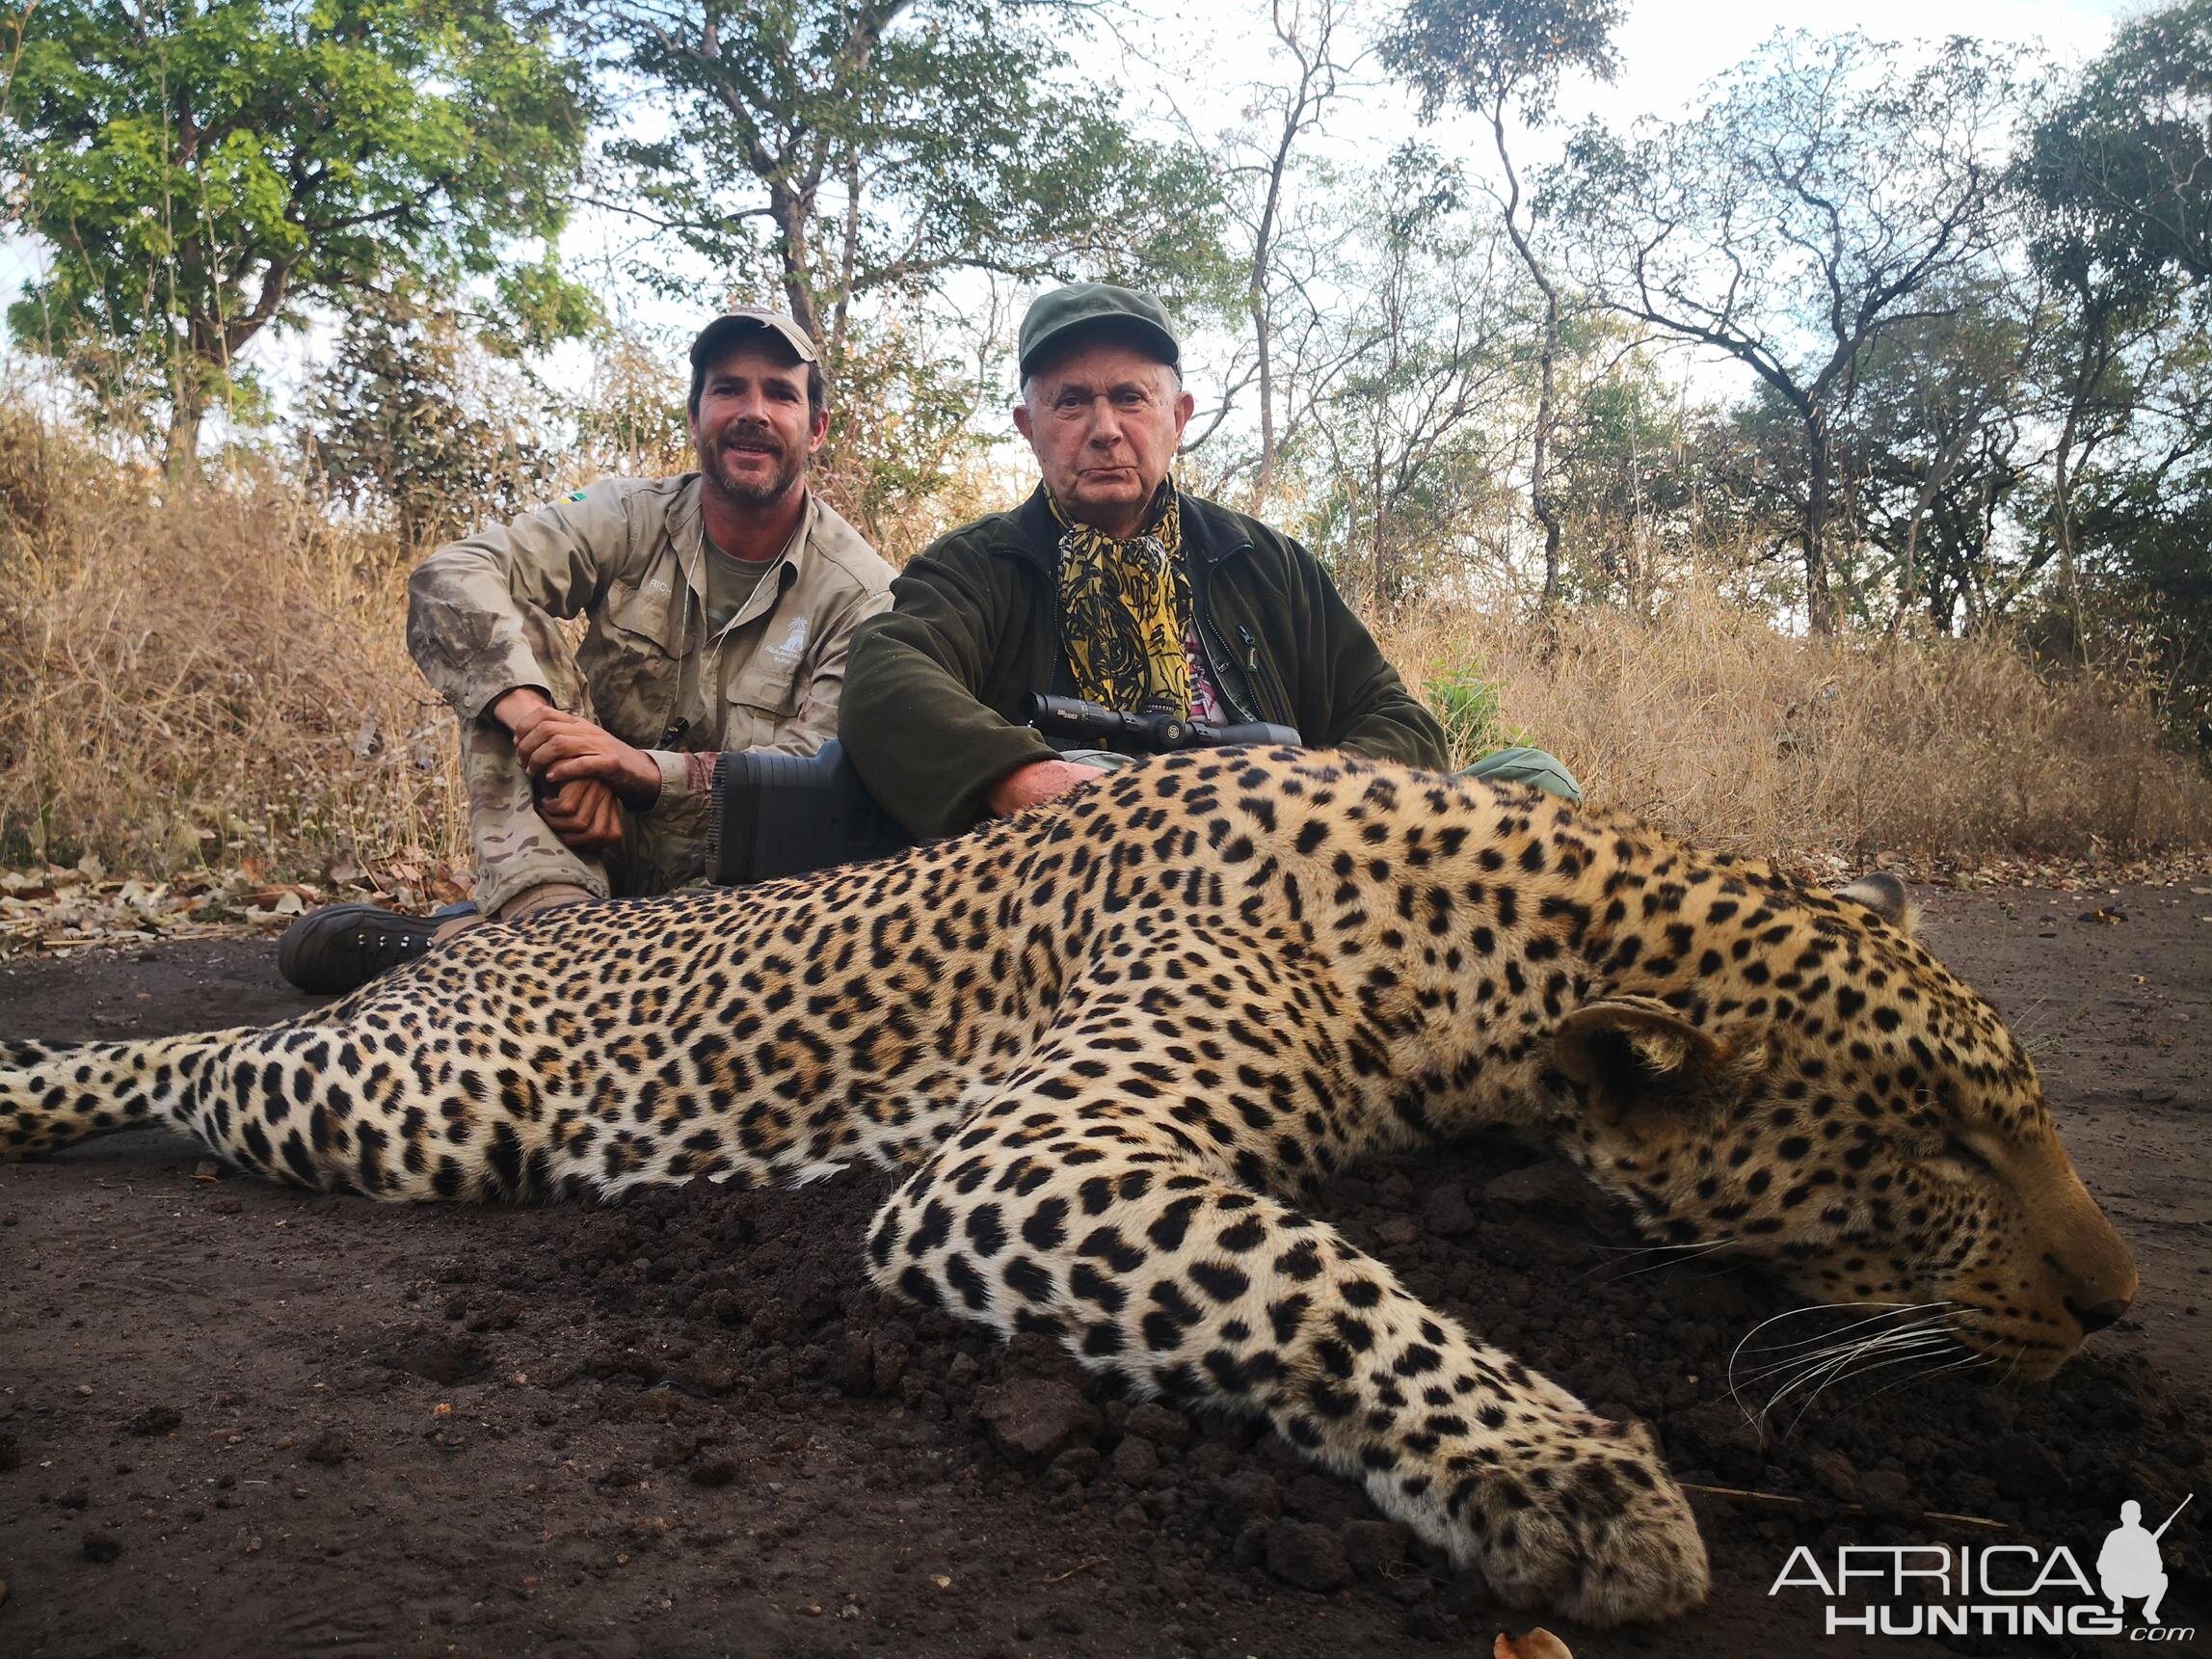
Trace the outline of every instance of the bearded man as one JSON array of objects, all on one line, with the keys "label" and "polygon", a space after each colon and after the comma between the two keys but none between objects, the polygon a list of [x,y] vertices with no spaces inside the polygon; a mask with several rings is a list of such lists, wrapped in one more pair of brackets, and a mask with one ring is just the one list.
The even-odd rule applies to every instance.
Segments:
[{"label": "bearded man", "polygon": [[[558,502],[439,549],[412,575],[408,640],[414,660],[458,714],[475,870],[473,903],[419,918],[362,904],[328,906],[294,923],[279,952],[284,977],[310,992],[342,992],[470,924],[516,921],[559,903],[666,892],[704,873],[715,758],[744,748],[810,755],[834,734],[852,633],[862,620],[888,607],[893,572],[854,528],[806,489],[807,467],[827,432],[827,386],[813,341],[790,318],[750,308],[716,316],[692,342],[688,410],[699,470],[661,479],[606,478]],[[573,654],[555,623],[581,614],[588,626]]]}]

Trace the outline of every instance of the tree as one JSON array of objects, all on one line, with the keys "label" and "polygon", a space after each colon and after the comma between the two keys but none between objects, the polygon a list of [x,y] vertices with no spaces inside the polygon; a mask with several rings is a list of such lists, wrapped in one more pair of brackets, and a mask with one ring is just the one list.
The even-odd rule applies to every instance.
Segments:
[{"label": "tree", "polygon": [[1337,0],[1269,0],[1274,42],[1269,56],[1285,67],[1283,80],[1254,83],[1247,89],[1246,129],[1221,134],[1227,212],[1240,237],[1239,256],[1244,278],[1244,308],[1251,330],[1252,358],[1233,360],[1219,409],[1204,428],[1190,436],[1188,448],[1207,442],[1248,386],[1256,394],[1260,449],[1251,459],[1250,511],[1263,512],[1277,484],[1284,454],[1294,447],[1342,361],[1315,361],[1312,349],[1324,335],[1315,293],[1320,277],[1343,259],[1347,228],[1329,203],[1315,213],[1298,187],[1313,180],[1300,147],[1318,132],[1358,61],[1345,61],[1339,34],[1346,21]]},{"label": "tree", "polygon": [[2132,411],[2118,394],[2136,384],[2126,365],[2147,340],[2184,314],[2186,284],[2212,280],[2212,0],[2193,0],[2122,24],[2110,46],[2034,124],[2012,178],[2027,211],[2030,248],[2037,267],[2066,300],[2072,325],[2062,354],[2059,437],[2051,452],[2049,540],[2069,595],[2078,595],[2077,482],[2100,442],[2119,437]]},{"label": "tree", "polygon": [[1648,617],[1665,594],[1715,551],[1706,473],[1712,454],[1698,421],[1708,414],[1687,404],[1678,389],[1666,384],[1658,353],[1630,337],[1627,324],[1598,312],[1584,312],[1562,340],[1551,499],[1565,531],[1566,555],[1558,572],[1559,599],[1609,603]]},{"label": "tree", "polygon": [[1384,48],[1385,63],[1420,89],[1426,118],[1452,104],[1462,106],[1487,123],[1507,189],[1499,203],[1504,227],[1544,304],[1537,399],[1532,433],[1531,511],[1543,529],[1545,572],[1542,602],[1548,612],[1559,597],[1561,525],[1551,489],[1548,460],[1555,425],[1555,373],[1560,339],[1560,293],[1533,247],[1537,228],[1533,202],[1524,224],[1522,184],[1507,147],[1506,120],[1512,110],[1526,125],[1541,125],[1550,119],[1562,76],[1576,70],[1609,82],[1617,69],[1610,37],[1624,13],[1619,0],[1409,0]]},{"label": "tree", "polygon": [[1577,135],[1552,189],[1558,210],[1575,224],[1587,279],[1608,304],[1641,322],[1737,359],[1796,414],[1806,459],[1800,531],[1807,621],[1814,632],[1832,632],[1838,617],[1826,545],[1833,493],[1830,430],[1859,354],[1885,330],[1935,308],[1930,291],[1976,268],[1997,238],[2004,131],[2017,95],[2006,67],[1974,40],[1952,39],[1917,67],[1866,37],[1782,34],[1719,80],[1705,107],[1687,120],[1648,127],[1627,142],[1593,126]]},{"label": "tree", "polygon": [[1408,145],[1357,192],[1367,204],[1354,239],[1359,260],[1338,276],[1344,299],[1323,320],[1336,338],[1327,355],[1345,365],[1308,431],[1306,456],[1321,474],[1309,537],[1347,591],[1374,604],[1395,604],[1424,579],[1449,575],[1479,522],[1492,515],[1505,491],[1504,472],[1522,432],[1515,365],[1525,352],[1524,317],[1497,236],[1468,223],[1463,177],[1426,147]]},{"label": "tree", "polygon": [[303,413],[312,469],[329,495],[357,507],[384,510],[406,549],[422,549],[494,516],[510,515],[543,496],[552,473],[552,447],[511,414],[525,401],[515,395],[520,370],[487,356],[452,313],[405,289],[363,306],[345,323],[332,361],[307,390]]},{"label": "tree", "polygon": [[973,419],[1004,384],[1001,286],[1085,276],[1150,286],[1172,306],[1219,311],[1234,304],[1234,277],[1221,252],[1219,197],[1206,161],[1194,148],[1152,143],[1133,132],[1112,91],[1074,83],[1064,43],[1083,21],[1077,0],[596,0],[588,15],[602,64],[636,92],[637,119],[605,148],[624,189],[606,203],[649,227],[655,248],[638,274],[660,292],[697,296],[701,263],[727,297],[777,302],[817,340],[836,388],[822,469],[864,526],[879,533],[962,469],[974,446]]},{"label": "tree", "polygon": [[1230,278],[1218,245],[1219,202],[1201,156],[1136,137],[1109,91],[1062,84],[1069,58],[1060,43],[1079,20],[1072,0],[795,0],[768,7],[746,0],[604,0],[593,20],[613,66],[645,87],[660,132],[624,137],[608,148],[636,182],[619,204],[750,291],[778,293],[792,316],[838,360],[859,304],[872,297],[916,299],[939,292],[955,274],[979,271],[1034,282],[1080,270],[1220,303]]},{"label": "tree", "polygon": [[2020,161],[2019,180],[2047,209],[2067,239],[2091,249],[2121,280],[2172,268],[2198,281],[2212,280],[2212,0],[2186,0],[2121,23],[2107,50],[2083,72],[2073,90],[2037,123]]},{"label": "tree", "polygon": [[1897,324],[1869,343],[1854,370],[1851,400],[1837,435],[1851,495],[1851,518],[1865,542],[1890,558],[1888,631],[1898,632],[1908,611],[1922,607],[1938,632],[1975,629],[2003,607],[2006,587],[2033,573],[1999,570],[2000,559],[2017,541],[2007,523],[2038,457],[2027,431],[2038,401],[2031,375],[2052,310],[2034,287],[1983,279],[1931,296],[1930,314]]},{"label": "tree", "polygon": [[2212,562],[2204,551],[2212,543],[2212,293],[2199,289],[2118,349],[2093,405],[2093,423],[2069,484],[2071,543],[2079,569],[2056,593],[2027,594],[2023,611],[2040,602],[2030,631],[2042,650],[2077,660],[2111,665],[2148,682],[2176,737],[2212,757]]},{"label": "tree", "polygon": [[543,29],[512,21],[492,0],[430,7],[404,0],[46,0],[16,20],[19,53],[7,114],[4,147],[22,179],[22,224],[44,244],[50,263],[8,313],[15,337],[103,379],[113,398],[151,398],[167,407],[167,461],[174,478],[190,477],[203,416],[217,395],[241,382],[240,353],[267,328],[299,322],[316,306],[345,307],[402,279],[497,279],[500,324],[520,338],[573,330],[586,309],[543,258],[514,259],[517,243],[548,243],[563,224],[566,190],[579,160],[589,107],[577,66],[554,52]]}]

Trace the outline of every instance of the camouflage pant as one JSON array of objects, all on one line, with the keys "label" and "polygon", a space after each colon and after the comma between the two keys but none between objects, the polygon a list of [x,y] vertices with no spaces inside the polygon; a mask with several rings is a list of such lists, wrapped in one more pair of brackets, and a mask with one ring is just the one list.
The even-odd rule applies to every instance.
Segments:
[{"label": "camouflage pant", "polygon": [[[484,916],[496,916],[504,904],[530,889],[555,883],[579,887],[599,897],[639,896],[666,891],[686,877],[665,869],[667,849],[643,833],[636,815],[623,813],[623,844],[597,855],[581,854],[565,845],[537,811],[533,782],[519,761],[512,737],[490,716],[461,726],[462,766],[466,789],[469,833],[475,856],[474,900]],[[561,632],[545,611],[522,604],[525,636],[546,678],[546,688],[557,707],[595,719],[590,691]]]}]

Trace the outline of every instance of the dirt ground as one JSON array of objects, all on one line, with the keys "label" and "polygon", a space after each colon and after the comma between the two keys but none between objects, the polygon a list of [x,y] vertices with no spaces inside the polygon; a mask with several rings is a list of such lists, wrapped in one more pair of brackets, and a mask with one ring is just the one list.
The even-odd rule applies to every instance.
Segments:
[{"label": "dirt ground", "polygon": [[[141,1132],[0,1175],[0,1654],[1186,1655],[1487,1654],[1498,1629],[1525,1630],[1342,1484],[1314,1474],[1249,1428],[1106,1399],[1034,1338],[1008,1348],[867,1291],[857,1246],[884,1178],[847,1178],[794,1194],[688,1191],[604,1209],[398,1211],[219,1177],[183,1139]],[[1838,1544],[2063,1542],[2087,1564],[2128,1496],[2155,1522],[2191,1491],[2199,1497],[2164,1539],[2170,1630],[2212,1623],[2202,1472],[2212,1324],[2212,896],[2184,887],[1924,894],[1926,937],[2003,1008],[2036,1055],[2081,1173],[2135,1248],[2144,1283],[2137,1307],[2049,1387],[2001,1389],[1893,1372],[1837,1383],[1793,1420],[1801,1390],[1756,1431],[1729,1399],[1729,1351],[1790,1298],[1751,1274],[1629,1254],[1619,1222],[1563,1165],[1499,1143],[1384,1163],[1334,1183],[1319,1208],[1425,1297],[1544,1367],[1602,1410],[1650,1419],[1684,1481],[1759,1497],[1695,1494],[1717,1578],[1707,1611],[1656,1632],[1561,1632],[1579,1656],[1936,1653],[1932,1641],[1823,1636],[1817,1591],[1768,1592],[1797,1544],[1832,1563]],[[278,1019],[306,1005],[278,982],[270,942],[245,938],[0,968],[0,1036],[93,1039]],[[1966,1653],[2119,1652],[2117,1640],[1944,1639]]]}]

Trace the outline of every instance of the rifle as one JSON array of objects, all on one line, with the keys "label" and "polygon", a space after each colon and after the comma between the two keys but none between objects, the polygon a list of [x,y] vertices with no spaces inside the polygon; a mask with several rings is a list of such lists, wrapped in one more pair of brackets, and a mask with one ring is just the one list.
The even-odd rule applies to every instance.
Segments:
[{"label": "rifle", "polygon": [[[716,761],[709,829],[708,879],[716,885],[734,886],[887,856],[915,843],[902,826],[867,794],[839,741],[833,738],[811,758],[752,750],[725,752]],[[1028,696],[1028,722],[1058,749],[1106,749],[1147,755],[1197,748],[1243,745],[1302,746],[1297,731],[1266,723],[1216,725],[1157,710],[1122,711],[1080,700],[1035,693]]]},{"label": "rifle", "polygon": [[2164,1534],[2193,1498],[2194,1493],[2185,1496],[2182,1502],[2167,1519],[2151,1536],[2154,1540],[2161,1539]]}]

